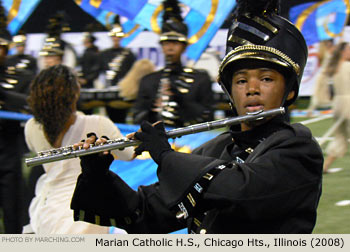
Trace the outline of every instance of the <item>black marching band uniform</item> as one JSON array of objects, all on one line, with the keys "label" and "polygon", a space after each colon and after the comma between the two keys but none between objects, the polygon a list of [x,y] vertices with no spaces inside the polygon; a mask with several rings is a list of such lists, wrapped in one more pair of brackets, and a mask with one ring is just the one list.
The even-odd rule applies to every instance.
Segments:
[{"label": "black marching band uniform", "polygon": [[[82,89],[94,89],[94,81],[98,78],[100,65],[99,64],[99,51],[98,47],[94,44],[96,37],[90,32],[84,32],[84,41],[85,49],[81,57],[78,62],[82,70],[78,73],[81,86]],[[90,108],[88,109],[84,108],[83,104],[84,100],[82,98],[78,103],[78,109],[82,111],[86,114],[92,114],[94,110]]]},{"label": "black marching band uniform", "polygon": [[84,39],[87,40],[91,41],[91,46],[85,48],[85,49],[82,56],[79,60],[79,65],[81,65],[81,70],[82,76],[79,77],[82,78],[86,79],[86,83],[81,87],[86,88],[92,88],[94,87],[93,83],[96,78],[97,80],[97,78],[99,74],[98,55],[99,51],[97,46],[93,44],[96,39],[93,35],[93,34],[89,32],[85,32],[84,35]]},{"label": "black marching band uniform", "polygon": [[[69,24],[66,22],[64,22],[64,15],[61,13],[57,13],[51,17],[48,24],[46,28],[47,37],[46,37],[42,48],[39,53],[39,58],[38,60],[40,68],[44,68],[49,67],[56,64],[62,64],[70,67],[74,69],[77,64],[77,55],[75,50],[71,44],[62,39],[61,33],[70,30]],[[56,59],[54,61],[50,60],[49,66],[45,60],[45,56],[55,56]]]},{"label": "black marching band uniform", "polygon": [[[119,46],[117,47],[113,47],[106,49],[101,52],[99,57],[101,66],[100,71],[101,72],[105,73],[106,81],[106,88],[117,87],[118,83],[128,72],[133,65],[136,60],[135,56],[130,49]],[[114,122],[125,123],[127,114],[130,108],[122,108],[120,109],[107,106],[106,108],[109,118]],[[115,19],[115,23],[113,29],[110,30],[109,35],[110,37],[114,37],[123,38],[125,34],[124,33],[120,24],[119,17],[118,14]]]},{"label": "black marching band uniform", "polygon": [[[316,223],[316,211],[321,192],[323,156],[320,147],[312,136],[310,130],[300,124],[288,124],[282,116],[277,116],[249,130],[240,132],[239,127],[231,127],[229,131],[204,144],[189,154],[172,151],[163,132],[145,124],[139,134],[152,137],[152,141],[145,141],[139,147],[149,150],[152,157],[158,165],[157,174],[160,182],[147,186],[140,186],[137,191],[132,190],[119,176],[107,169],[113,158],[109,156],[90,155],[81,158],[82,172],[78,179],[76,188],[71,203],[75,219],[108,226],[113,225],[124,229],[129,233],[167,233],[186,227],[190,233],[311,233]],[[296,92],[293,101],[284,99],[283,106],[289,106],[296,98],[307,57],[307,46],[301,34],[289,21],[276,14],[276,1],[264,2],[259,4],[247,1],[238,1],[239,10],[229,31],[227,45],[227,53],[220,67],[220,82],[224,89],[229,92],[232,79],[232,68],[247,62],[252,64],[257,63],[258,68],[265,65],[278,69],[286,75],[285,97],[291,89]],[[249,2],[246,7],[243,2]]]},{"label": "black marching band uniform", "polygon": [[[172,62],[165,57],[165,67],[158,71],[150,74],[146,76],[141,80],[138,95],[133,110],[133,120],[134,124],[139,124],[143,121],[155,122],[161,120],[167,125],[173,127],[179,127],[205,121],[211,120],[213,116],[213,95],[211,79],[206,71],[183,66],[181,62]],[[182,16],[173,11],[169,12],[164,13],[161,33],[160,38],[160,43],[167,41],[175,41],[187,44],[188,26],[182,22]],[[164,95],[161,90],[163,85],[170,86],[171,95]],[[156,100],[160,98],[161,102],[160,107],[155,107]]]},{"label": "black marching band uniform", "polygon": [[[207,121],[212,117],[212,109],[213,99],[211,87],[212,84],[206,71],[198,70],[183,66],[179,64],[169,66],[156,72],[146,76],[141,80],[138,95],[135,102],[133,116],[134,124],[139,124],[144,120],[154,122],[161,120],[167,125],[173,127],[179,127],[200,122]],[[161,112],[153,111],[155,101],[159,95],[159,90],[164,82],[168,82],[174,95],[167,96],[162,102]]]},{"label": "black marching band uniform", "polygon": [[[23,224],[27,221],[27,218],[24,200],[24,181],[22,175],[22,156],[26,150],[21,147],[25,146],[24,137],[24,130],[19,121],[0,118],[0,207],[3,211],[5,233],[12,234],[21,233]],[[1,52],[0,73],[0,109],[5,111],[20,112],[27,111],[27,105],[26,98],[29,91],[29,86],[30,82],[33,77],[32,73],[21,66],[7,68],[5,63],[9,45],[11,38],[6,28],[6,21],[4,21],[4,10],[1,5],[0,24],[1,28],[0,41]]]},{"label": "black marching band uniform", "polygon": [[[18,69],[24,69],[28,71],[34,75],[36,75],[38,71],[37,60],[32,56],[24,53],[20,51],[17,51],[17,53],[13,55],[8,56],[6,62],[7,67],[14,67]],[[26,45],[26,41],[27,39],[25,34],[19,34],[13,37],[13,42],[16,47],[17,48],[22,47],[24,51]]]}]

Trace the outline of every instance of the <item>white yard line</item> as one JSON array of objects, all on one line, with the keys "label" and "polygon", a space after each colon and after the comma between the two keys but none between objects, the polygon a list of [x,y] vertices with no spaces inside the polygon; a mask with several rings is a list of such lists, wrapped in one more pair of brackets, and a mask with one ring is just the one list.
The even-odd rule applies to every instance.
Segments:
[{"label": "white yard line", "polygon": [[310,124],[316,122],[327,119],[332,118],[333,116],[332,114],[328,114],[326,115],[322,115],[318,117],[306,120],[304,121],[299,122],[304,125]]},{"label": "white yard line", "polygon": [[[318,117],[310,119],[303,121],[299,122],[304,125],[305,125],[321,121],[322,120],[328,119],[334,116],[332,114],[328,114],[326,115],[322,115]],[[318,142],[321,145],[328,141],[334,140],[332,139],[335,137],[330,137],[330,134],[326,134],[323,136],[319,137],[315,137],[315,138]],[[347,140],[350,142],[350,139]]]},{"label": "white yard line", "polygon": [[334,204],[337,206],[350,206],[350,200],[343,200],[341,201],[340,201]]}]

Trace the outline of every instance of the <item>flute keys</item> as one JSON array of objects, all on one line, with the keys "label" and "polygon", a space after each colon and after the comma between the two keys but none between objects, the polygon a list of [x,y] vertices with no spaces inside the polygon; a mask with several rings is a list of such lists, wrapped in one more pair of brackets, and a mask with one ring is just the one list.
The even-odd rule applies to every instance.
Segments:
[{"label": "flute keys", "polygon": [[74,150],[73,145],[69,145],[71,146],[63,147],[62,152],[63,155],[67,155],[71,154],[73,150]]}]

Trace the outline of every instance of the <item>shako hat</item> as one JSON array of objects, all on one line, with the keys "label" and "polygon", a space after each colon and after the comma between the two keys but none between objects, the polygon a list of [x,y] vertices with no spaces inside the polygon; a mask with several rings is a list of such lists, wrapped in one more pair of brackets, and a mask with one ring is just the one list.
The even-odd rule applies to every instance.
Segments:
[{"label": "shako hat", "polygon": [[46,28],[47,29],[47,33],[48,35],[44,42],[44,44],[40,52],[39,53],[40,56],[62,56],[64,53],[64,43],[61,39],[61,33],[66,30],[69,29],[67,25],[63,23],[64,16],[63,13],[56,13],[54,16],[49,19],[49,23]]},{"label": "shako hat", "polygon": [[163,10],[164,10],[162,18],[162,24],[161,29],[160,42],[167,41],[177,41],[182,42],[187,44],[188,29],[187,25],[183,21],[183,19],[181,15],[181,11],[177,0],[166,0],[162,2],[163,6]]},{"label": "shako hat", "polygon": [[49,37],[47,38],[46,38],[43,46],[39,53],[40,56],[63,56],[64,52],[64,45],[62,41],[58,38],[54,37]]},{"label": "shako hat", "polygon": [[113,26],[111,30],[108,33],[109,36],[112,37],[118,37],[123,38],[125,35],[123,31],[123,29],[120,22],[120,16],[118,15],[117,14],[114,18],[113,22]]},{"label": "shako hat", "polygon": [[[287,106],[293,103],[297,97],[300,83],[302,77],[308,54],[307,46],[304,38],[299,30],[288,20],[278,15],[279,9],[279,0],[237,0],[237,5],[233,17],[233,22],[228,33],[226,47],[226,55],[222,61],[219,70],[219,76],[218,80],[224,91],[230,95],[233,71],[244,68],[269,67],[275,69],[285,76],[286,82],[285,92],[283,102],[283,106]],[[287,94],[292,90],[296,91],[294,96],[291,100],[286,101]]]}]

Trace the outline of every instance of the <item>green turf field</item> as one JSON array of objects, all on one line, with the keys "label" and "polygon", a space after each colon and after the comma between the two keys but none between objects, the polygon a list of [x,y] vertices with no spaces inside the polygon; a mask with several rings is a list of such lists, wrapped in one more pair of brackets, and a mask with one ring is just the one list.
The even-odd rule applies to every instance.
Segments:
[{"label": "green turf field", "polygon": [[[318,216],[316,226],[313,233],[345,233],[350,234],[350,206],[336,206],[335,203],[342,200],[350,200],[350,151],[344,157],[336,160],[332,167],[343,168],[340,172],[324,175],[323,180],[323,190],[318,210]],[[315,137],[321,137],[331,126],[334,120],[330,119],[327,119],[306,125],[311,129]],[[301,121],[306,120],[309,118],[293,118],[292,121]],[[323,147],[323,151],[329,142],[326,142]]]},{"label": "green turf field", "polygon": [[[350,200],[350,151],[346,155],[346,156],[337,160],[332,167],[340,167],[344,169],[339,172],[325,175],[323,182],[323,191],[318,210],[318,216],[316,226],[313,233],[320,233],[324,234],[329,233],[350,233],[350,206],[336,206],[335,203],[342,200]],[[314,137],[321,137],[333,123],[332,119],[327,119],[306,125],[312,130]],[[303,117],[299,117],[295,118],[292,118],[292,122],[300,122],[310,119]],[[3,229],[1,217],[2,212],[0,208],[0,233],[3,233]],[[322,147],[325,148],[327,143]]]}]

